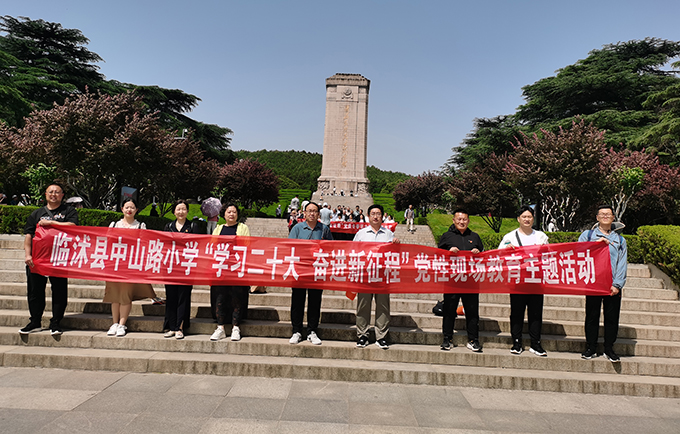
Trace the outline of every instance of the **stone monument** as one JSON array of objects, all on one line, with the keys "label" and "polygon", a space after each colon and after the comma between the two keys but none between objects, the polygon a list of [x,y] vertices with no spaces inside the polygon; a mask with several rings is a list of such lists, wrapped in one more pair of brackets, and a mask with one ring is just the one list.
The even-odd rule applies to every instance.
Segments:
[{"label": "stone monument", "polygon": [[317,192],[313,194],[313,200],[319,200],[322,195],[325,202],[340,202],[341,192],[346,200],[351,196],[363,202],[371,203],[372,199],[368,191],[368,180],[366,175],[368,98],[370,81],[361,75],[340,73],[326,79],[326,109],[323,156],[321,174],[318,180]]}]

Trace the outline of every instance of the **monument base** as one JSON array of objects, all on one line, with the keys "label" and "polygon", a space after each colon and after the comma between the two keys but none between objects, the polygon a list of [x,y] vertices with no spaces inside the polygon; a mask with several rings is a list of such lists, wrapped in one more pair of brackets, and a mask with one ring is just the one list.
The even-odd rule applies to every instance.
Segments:
[{"label": "monument base", "polygon": [[331,209],[332,209],[340,205],[350,207],[353,211],[357,205],[363,210],[366,215],[368,207],[374,203],[371,195],[367,193],[360,196],[351,196],[347,195],[343,196],[328,194],[317,191],[312,194],[312,201],[318,203],[328,203]]}]

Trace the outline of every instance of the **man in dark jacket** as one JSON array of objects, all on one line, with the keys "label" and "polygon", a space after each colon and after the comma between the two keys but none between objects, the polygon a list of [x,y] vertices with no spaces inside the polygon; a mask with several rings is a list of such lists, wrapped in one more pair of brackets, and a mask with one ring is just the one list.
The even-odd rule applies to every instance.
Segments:
[{"label": "man in dark jacket", "polygon": [[[456,311],[460,300],[462,299],[465,314],[468,339],[467,348],[474,352],[482,352],[482,347],[479,341],[479,294],[444,294],[443,317],[442,325],[443,333],[443,341],[440,349],[447,351],[451,349],[455,320],[457,316]],[[470,251],[474,254],[478,254],[484,250],[482,242],[478,234],[468,228],[469,216],[466,210],[458,209],[454,212],[453,223],[448,230],[441,237],[438,247],[454,253],[461,251]]]},{"label": "man in dark jacket", "polygon": [[[78,212],[73,208],[63,203],[64,192],[62,187],[57,184],[50,184],[45,193],[47,205],[32,212],[27,221],[24,231],[26,235],[24,243],[27,280],[27,292],[30,316],[30,322],[18,332],[24,334],[42,331],[42,317],[46,303],[46,291],[47,276],[43,276],[32,271],[34,265],[32,253],[32,241],[38,226],[76,225],[78,221]],[[63,333],[60,323],[63,318],[67,303],[68,278],[50,276],[53,315],[50,321],[51,334],[55,336]]]}]

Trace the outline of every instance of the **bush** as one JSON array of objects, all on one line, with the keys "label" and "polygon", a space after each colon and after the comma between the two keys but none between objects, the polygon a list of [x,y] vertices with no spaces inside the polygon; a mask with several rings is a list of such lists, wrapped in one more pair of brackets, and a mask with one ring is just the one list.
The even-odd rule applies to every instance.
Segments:
[{"label": "bush", "polygon": [[416,217],[414,220],[414,224],[417,225],[428,225],[428,221],[427,217],[422,217],[422,216],[420,217]]},{"label": "bush", "polygon": [[553,233],[548,232],[547,235],[550,243],[560,243],[577,242],[579,237],[581,233],[579,232],[551,232]]},{"label": "bush", "polygon": [[675,284],[680,285],[680,226],[641,226],[638,230],[639,239],[645,262],[655,265],[667,274]]},{"label": "bush", "polygon": [[264,212],[256,210],[251,209],[241,210],[241,218],[247,218],[251,217],[256,218],[270,218],[271,216]]},{"label": "bush", "polygon": [[[30,206],[0,206],[0,233],[15,234],[24,234],[24,227],[29,216],[38,207]],[[112,222],[118,221],[123,217],[122,213],[92,209],[79,209],[78,212],[79,225],[86,226],[106,227]],[[136,218],[141,222],[145,223],[148,229],[159,230],[163,230],[164,226],[171,220],[163,217],[154,217],[139,215]]]},{"label": "bush", "polygon": [[645,263],[643,251],[641,245],[641,238],[637,235],[623,235],[623,236],[627,243],[628,253],[628,262],[631,263],[641,264]]},{"label": "bush", "polygon": [[492,232],[488,232],[490,233],[485,233],[479,234],[483,244],[485,250],[492,250],[497,249],[504,235],[505,234],[500,234]]},{"label": "bush", "polygon": [[0,208],[0,233],[7,234],[23,234],[24,227],[29,216],[38,207],[32,206],[18,206],[2,205]]},{"label": "bush", "polygon": [[[643,263],[644,260],[640,242],[640,237],[636,235],[623,235],[626,241],[628,250],[628,263]],[[560,243],[577,242],[581,232],[556,232],[552,233],[547,233],[550,244]],[[504,235],[504,234],[487,233],[485,234],[479,234],[486,250],[496,249],[500,243]]]},{"label": "bush", "polygon": [[[106,227],[110,225],[110,223],[115,222],[123,218],[123,214],[119,212],[107,211],[92,209],[78,209],[79,219],[79,225],[84,226],[91,226]],[[145,223],[147,228],[149,229],[162,231],[167,223],[173,220],[163,217],[154,217],[146,215],[138,215],[135,217],[139,221]]]}]

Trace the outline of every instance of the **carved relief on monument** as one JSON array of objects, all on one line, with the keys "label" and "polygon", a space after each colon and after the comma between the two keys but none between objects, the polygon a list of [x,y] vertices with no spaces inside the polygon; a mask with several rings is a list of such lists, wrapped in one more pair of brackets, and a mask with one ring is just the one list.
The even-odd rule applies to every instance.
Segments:
[{"label": "carved relief on monument", "polygon": [[357,193],[368,193],[368,183],[358,183],[357,188]]},{"label": "carved relief on monument", "polygon": [[344,107],[343,128],[343,142],[341,158],[341,167],[346,169],[347,163],[348,137],[349,117],[350,105],[349,104]]},{"label": "carved relief on monument", "polygon": [[328,191],[330,191],[330,181],[319,181],[318,184],[318,190],[324,193]]},{"label": "carved relief on monument", "polygon": [[350,88],[346,88],[343,93],[342,95],[342,99],[353,99],[353,96],[352,91]]}]

